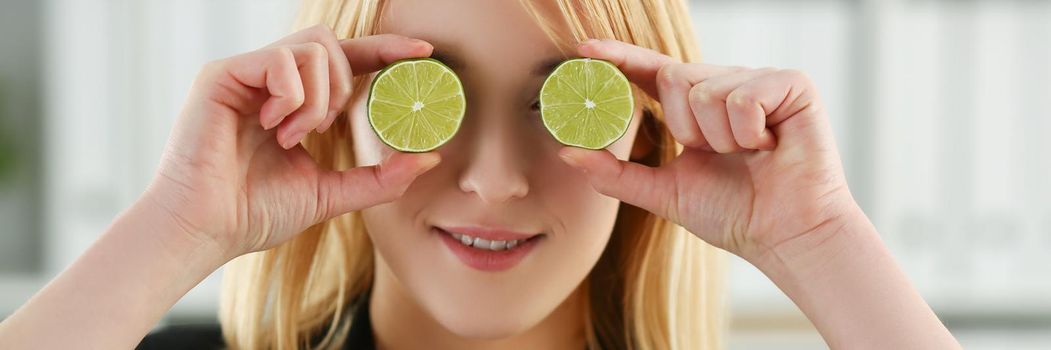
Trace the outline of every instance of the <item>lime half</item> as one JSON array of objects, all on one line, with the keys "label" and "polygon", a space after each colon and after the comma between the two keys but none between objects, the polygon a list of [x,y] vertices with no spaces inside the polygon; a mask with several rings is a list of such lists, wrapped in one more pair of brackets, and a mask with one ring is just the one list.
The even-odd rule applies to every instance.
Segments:
[{"label": "lime half", "polygon": [[541,90],[539,101],[544,125],[557,140],[566,145],[592,149],[601,149],[607,147],[624,135],[634,114],[634,100],[630,83],[621,71],[613,64],[603,60],[584,58],[577,58],[565,61],[555,68],[545,81]]},{"label": "lime half", "polygon": [[457,75],[447,66],[436,60],[428,58],[399,60],[380,71],[373,80],[367,102],[368,119],[373,129],[384,143],[397,150],[404,152],[426,152],[441,146],[452,138],[460,127],[466,108],[466,101],[462,84]]}]

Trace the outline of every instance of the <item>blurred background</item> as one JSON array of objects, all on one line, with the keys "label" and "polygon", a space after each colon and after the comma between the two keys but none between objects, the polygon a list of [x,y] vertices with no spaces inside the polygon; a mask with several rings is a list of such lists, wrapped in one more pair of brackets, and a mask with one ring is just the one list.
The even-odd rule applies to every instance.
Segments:
[{"label": "blurred background", "polygon": [[[711,63],[803,69],[815,79],[829,108],[851,188],[918,289],[967,349],[1051,349],[1051,150],[1051,1],[959,0],[693,0],[691,12],[706,60]],[[257,48],[288,33],[296,8],[295,0],[65,0],[27,1],[0,0],[0,318],[10,314],[75,258],[104,230],[114,216],[136,199],[149,181],[177,112],[199,67],[205,62]],[[795,306],[758,271],[735,257],[730,267],[731,348],[824,349],[825,345]],[[221,270],[203,282],[173,308],[163,322],[214,322]]]}]

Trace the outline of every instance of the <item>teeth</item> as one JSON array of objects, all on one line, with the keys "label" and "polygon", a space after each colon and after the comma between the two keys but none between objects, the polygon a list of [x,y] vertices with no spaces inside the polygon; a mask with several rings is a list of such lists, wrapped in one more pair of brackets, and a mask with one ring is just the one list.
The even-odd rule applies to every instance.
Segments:
[{"label": "teeth", "polygon": [[508,250],[517,246],[521,242],[518,240],[492,240],[492,241],[457,233],[449,232],[453,237],[458,240],[464,245],[473,247],[477,249],[482,249],[496,251]]}]

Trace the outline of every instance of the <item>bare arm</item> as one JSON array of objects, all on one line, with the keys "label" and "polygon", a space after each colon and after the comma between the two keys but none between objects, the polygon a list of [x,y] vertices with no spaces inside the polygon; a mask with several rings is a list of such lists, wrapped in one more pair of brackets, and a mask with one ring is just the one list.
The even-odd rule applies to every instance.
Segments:
[{"label": "bare arm", "polygon": [[0,342],[15,349],[39,348],[44,349],[85,348],[110,349],[133,348],[157,321],[187,292],[222,264],[225,260],[215,244],[189,239],[163,213],[144,204],[131,208],[117,218],[102,236],[78,259],[9,318],[0,323]]},{"label": "bare arm", "polygon": [[764,256],[755,258],[752,262],[798,305],[816,327],[828,344],[835,349],[959,349],[959,345],[915,289],[893,258],[869,220],[858,210],[851,216],[824,226],[797,241],[786,242]]}]

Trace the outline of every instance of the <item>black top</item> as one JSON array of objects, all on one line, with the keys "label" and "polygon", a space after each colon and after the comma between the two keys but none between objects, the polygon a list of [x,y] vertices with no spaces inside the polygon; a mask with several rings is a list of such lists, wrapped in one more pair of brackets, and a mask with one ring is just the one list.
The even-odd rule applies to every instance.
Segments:
[{"label": "black top", "polygon": [[[216,324],[207,324],[205,325],[176,325],[164,327],[147,335],[136,348],[141,350],[166,349],[221,349],[225,348],[220,326]],[[369,317],[368,300],[366,295],[354,308],[353,320],[343,349],[352,349],[375,350],[375,346]]]}]

